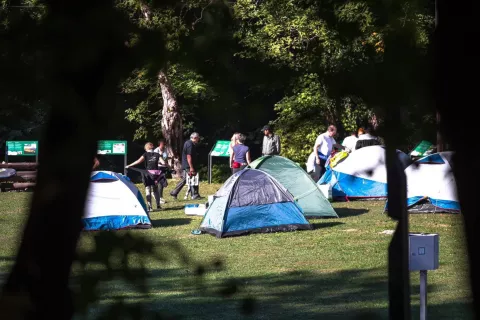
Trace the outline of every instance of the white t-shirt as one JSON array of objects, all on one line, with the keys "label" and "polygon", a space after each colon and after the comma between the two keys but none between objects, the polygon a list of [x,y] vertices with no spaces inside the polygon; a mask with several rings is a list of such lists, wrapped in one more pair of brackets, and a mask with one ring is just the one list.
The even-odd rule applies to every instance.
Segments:
[{"label": "white t-shirt", "polygon": [[343,141],[342,145],[347,148],[352,152],[354,151],[356,146],[356,141],[357,143],[358,139],[356,136],[352,135],[347,137],[343,140]]},{"label": "white t-shirt", "polygon": [[328,133],[323,133],[318,136],[316,140],[315,145],[318,145],[318,149],[320,152],[328,157],[331,153],[333,148],[333,145],[337,143],[336,142],[334,138],[329,136]]}]

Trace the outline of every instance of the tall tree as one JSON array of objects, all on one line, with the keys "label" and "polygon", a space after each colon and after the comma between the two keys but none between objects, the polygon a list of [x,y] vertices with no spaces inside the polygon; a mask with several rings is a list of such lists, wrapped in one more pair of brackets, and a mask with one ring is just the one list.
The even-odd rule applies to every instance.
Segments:
[{"label": "tall tree", "polygon": [[[162,136],[166,139],[168,152],[172,161],[171,165],[180,173],[181,169],[181,153],[183,144],[185,115],[189,115],[189,110],[181,104],[180,98],[196,100],[200,94],[202,98],[208,97],[211,92],[201,77],[193,70],[181,65],[181,45],[183,37],[187,37],[196,24],[200,22],[203,17],[204,11],[212,2],[203,0],[187,0],[169,3],[161,10],[154,10],[152,1],[118,0],[117,5],[130,14],[131,19],[137,23],[141,28],[160,31],[164,33],[165,46],[168,56],[166,61],[155,76],[146,77],[142,71],[136,70],[130,78],[123,85],[125,93],[135,93],[143,95],[136,107],[127,110],[127,119],[139,123],[140,127],[136,134],[135,138],[145,138],[150,134],[157,137]],[[199,12],[199,17],[194,16]]]}]

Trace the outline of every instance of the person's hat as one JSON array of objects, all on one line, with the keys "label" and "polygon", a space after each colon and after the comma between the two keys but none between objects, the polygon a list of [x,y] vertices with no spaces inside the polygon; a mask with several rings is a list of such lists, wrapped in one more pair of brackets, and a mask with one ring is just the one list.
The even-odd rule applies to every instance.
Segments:
[{"label": "person's hat", "polygon": [[270,125],[266,125],[260,130],[263,131],[267,130],[271,131],[271,126]]}]

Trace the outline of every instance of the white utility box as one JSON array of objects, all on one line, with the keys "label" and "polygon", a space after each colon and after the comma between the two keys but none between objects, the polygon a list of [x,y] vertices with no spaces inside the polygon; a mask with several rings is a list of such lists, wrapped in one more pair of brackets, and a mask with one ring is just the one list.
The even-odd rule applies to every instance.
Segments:
[{"label": "white utility box", "polygon": [[412,271],[433,270],[438,269],[439,265],[439,238],[438,234],[410,233],[409,236],[409,270]]}]

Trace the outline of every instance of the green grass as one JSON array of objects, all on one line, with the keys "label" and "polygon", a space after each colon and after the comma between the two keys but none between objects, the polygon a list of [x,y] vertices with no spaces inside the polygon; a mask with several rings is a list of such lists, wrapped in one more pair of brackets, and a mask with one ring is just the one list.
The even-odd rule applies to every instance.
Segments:
[{"label": "green grass", "polygon": [[[334,207],[341,218],[312,220],[315,230],[284,233],[262,234],[220,239],[207,235],[192,235],[191,230],[198,228],[201,218],[185,216],[183,209],[184,201],[175,202],[167,195],[167,203],[162,211],[152,213],[154,228],[149,230],[132,230],[132,234],[145,236],[157,244],[157,248],[166,252],[167,261],[163,263],[151,260],[146,263],[152,277],[148,281],[152,295],[147,297],[139,294],[128,285],[118,282],[107,283],[101,302],[106,305],[116,294],[128,297],[134,302],[144,301],[151,308],[185,316],[192,319],[235,319],[242,318],[239,312],[240,300],[248,296],[255,299],[253,319],[351,319],[359,312],[367,311],[386,319],[388,315],[387,249],[392,236],[380,232],[394,229],[396,223],[382,213],[385,203],[372,201],[341,203],[333,203]],[[428,273],[428,310],[430,319],[466,319],[473,318],[468,308],[470,293],[467,281],[468,274],[461,216],[446,214],[410,215],[410,230],[414,232],[434,232],[440,234],[440,269]],[[19,237],[27,212],[30,193],[1,193],[0,198],[0,269],[6,272],[16,251]],[[165,241],[174,240],[184,248],[192,259],[201,263],[219,259],[224,261],[226,267],[223,271],[207,274],[204,288],[199,289],[193,280],[192,269],[180,263],[173,252],[166,250]],[[223,280],[235,278],[240,284],[240,293],[227,298],[214,294],[212,290],[219,288]],[[418,273],[411,273],[413,318],[418,320]],[[200,191],[204,195],[213,194],[219,186],[203,184]],[[88,248],[95,233],[83,233],[81,247]],[[92,313],[99,309],[91,308]]]}]

